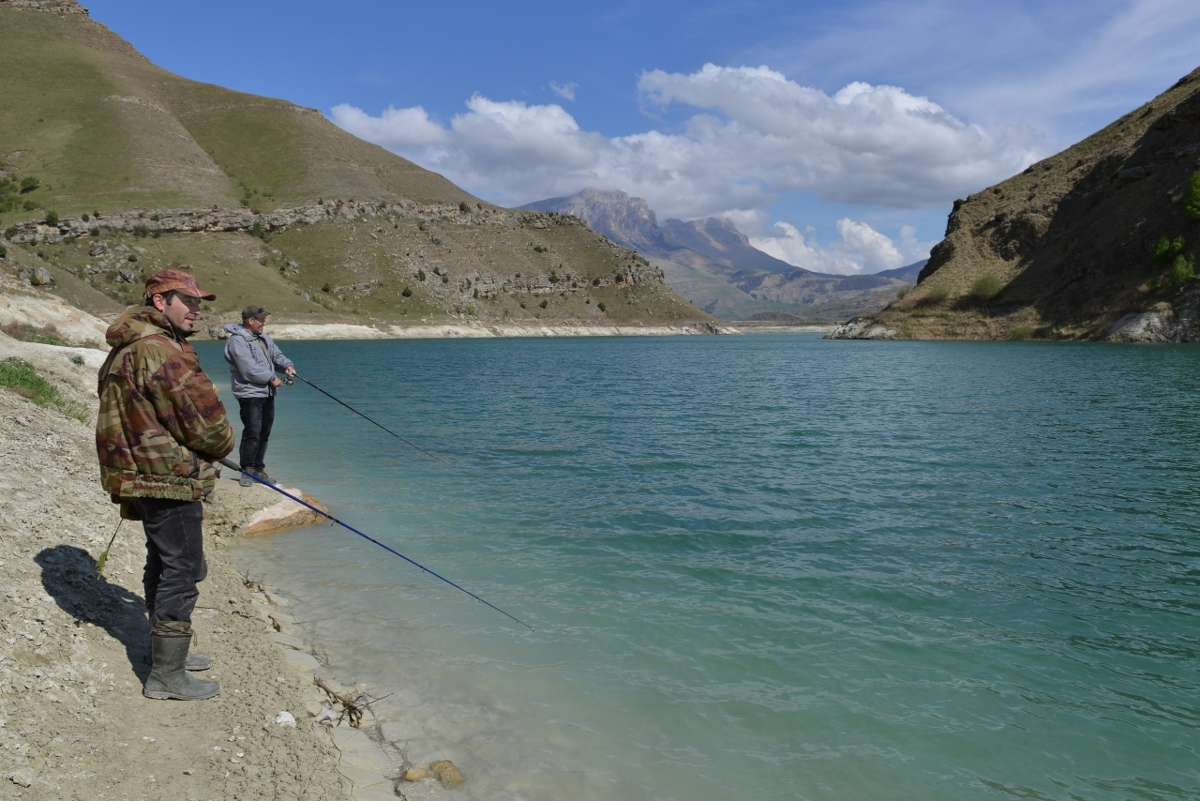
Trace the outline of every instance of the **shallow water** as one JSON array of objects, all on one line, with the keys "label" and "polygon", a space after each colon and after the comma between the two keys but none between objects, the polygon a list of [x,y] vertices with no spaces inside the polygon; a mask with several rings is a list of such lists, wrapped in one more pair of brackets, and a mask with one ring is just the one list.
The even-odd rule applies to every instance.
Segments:
[{"label": "shallow water", "polygon": [[[232,555],[239,567],[289,595],[338,677],[396,693],[376,706],[413,763],[451,758],[468,778],[460,797],[538,799],[919,798],[1186,799],[1200,797],[1198,658],[1200,607],[1195,390],[1200,348],[1109,345],[831,342],[808,335],[740,337],[282,343],[303,375],[444,461],[429,459],[301,384],[283,390],[267,467],[326,501],[336,515],[534,626],[533,633],[343,529],[320,526],[238,544]],[[218,346],[201,344],[202,357],[218,384],[228,385]]]}]

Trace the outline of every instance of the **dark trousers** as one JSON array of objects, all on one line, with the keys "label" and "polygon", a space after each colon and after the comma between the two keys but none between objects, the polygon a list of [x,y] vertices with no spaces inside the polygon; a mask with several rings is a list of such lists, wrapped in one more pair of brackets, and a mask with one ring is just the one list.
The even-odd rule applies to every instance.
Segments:
[{"label": "dark trousers", "polygon": [[243,429],[239,452],[240,466],[244,469],[264,470],[265,466],[265,454],[274,419],[274,397],[238,398]]},{"label": "dark trousers", "polygon": [[202,502],[139,498],[132,501],[141,519],[147,540],[147,558],[143,579],[147,607],[152,609],[151,625],[155,634],[181,636],[190,633],[190,620],[199,595],[198,584],[207,576],[207,565],[203,550],[202,528],[203,512]]}]

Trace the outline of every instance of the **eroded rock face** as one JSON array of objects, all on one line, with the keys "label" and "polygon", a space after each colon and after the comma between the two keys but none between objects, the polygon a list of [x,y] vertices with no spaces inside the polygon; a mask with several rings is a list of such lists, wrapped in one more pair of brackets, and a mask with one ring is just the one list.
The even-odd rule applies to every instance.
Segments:
[{"label": "eroded rock face", "polygon": [[1110,329],[1107,338],[1112,341],[1154,343],[1178,343],[1196,341],[1197,337],[1193,333],[1197,317],[1196,310],[1191,308],[1181,310],[1177,313],[1175,309],[1169,307],[1145,312],[1128,314],[1120,318]]},{"label": "eroded rock face", "polygon": [[829,339],[856,339],[879,340],[890,340],[896,337],[897,331],[885,327],[870,319],[856,317],[849,321],[839,325],[824,338]]}]

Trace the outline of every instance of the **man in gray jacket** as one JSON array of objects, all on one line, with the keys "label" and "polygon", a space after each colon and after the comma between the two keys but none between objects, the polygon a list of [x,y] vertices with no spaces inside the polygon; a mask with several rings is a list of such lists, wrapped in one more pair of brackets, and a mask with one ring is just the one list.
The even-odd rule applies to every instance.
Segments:
[{"label": "man in gray jacket", "polygon": [[[262,306],[250,305],[242,311],[243,325],[227,324],[224,329],[230,334],[223,354],[230,367],[233,393],[239,403],[243,429],[239,452],[241,467],[266,481],[270,480],[265,470],[264,458],[274,419],[274,397],[277,389],[283,383],[275,371],[282,371],[290,377],[296,373],[293,362],[283,355],[269,336],[264,333],[268,313]],[[251,486],[254,481],[243,473],[239,482],[243,486]]]}]

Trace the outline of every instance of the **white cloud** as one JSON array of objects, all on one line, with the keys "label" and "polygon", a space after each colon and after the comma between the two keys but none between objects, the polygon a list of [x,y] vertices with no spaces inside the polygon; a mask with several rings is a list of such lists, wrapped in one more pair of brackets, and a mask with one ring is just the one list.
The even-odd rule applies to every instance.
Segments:
[{"label": "white cloud", "polygon": [[820,245],[816,240],[815,232],[811,228],[803,233],[793,225],[778,221],[772,228],[779,233],[749,238],[751,244],[760,250],[794,265],[818,272],[837,274],[871,274],[904,266],[928,257],[932,242],[916,242],[916,230],[909,226],[902,226],[899,241],[895,241],[864,222],[843,218],[836,223],[840,239],[827,247]]},{"label": "white cloud", "polygon": [[551,81],[549,87],[553,93],[567,100],[574,101],[576,97],[575,91],[578,87],[577,82],[569,82],[562,84],[555,81]]},{"label": "white cloud", "polygon": [[447,126],[434,122],[422,108],[388,109],[377,118],[346,104],[333,108],[333,121],[353,134],[377,143],[442,174],[472,192],[512,205],[574,192],[586,186],[622,190],[646,199],[661,217],[687,219],[711,215],[728,208],[759,209],[784,193],[803,189],[829,201],[906,208],[945,204],[1022,169],[1038,155],[1027,140],[1011,133],[993,134],[959,119],[929,99],[908,94],[902,88],[852,83],[833,95],[801,85],[766,67],[721,67],[709,64],[691,75],[653,71],[642,74],[638,87],[647,101],[660,106],[680,105],[697,111],[678,132],[651,131],[613,138],[581,130],[574,118],[558,104],[536,105],[473,96]]}]

